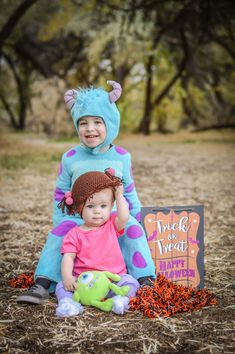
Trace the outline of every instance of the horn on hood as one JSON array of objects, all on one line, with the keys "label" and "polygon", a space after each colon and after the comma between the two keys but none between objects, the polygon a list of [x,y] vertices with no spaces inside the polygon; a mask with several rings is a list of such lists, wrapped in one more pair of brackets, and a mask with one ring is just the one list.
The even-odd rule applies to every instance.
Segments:
[{"label": "horn on hood", "polygon": [[71,110],[71,108],[72,108],[74,104],[76,99],[77,91],[73,89],[69,89],[71,90],[66,91],[64,95],[64,98],[66,106]]},{"label": "horn on hood", "polygon": [[109,99],[111,103],[112,103],[118,100],[121,95],[122,91],[122,88],[120,84],[114,81],[108,80],[107,83],[111,85],[113,88],[114,89],[110,92],[109,93]]}]

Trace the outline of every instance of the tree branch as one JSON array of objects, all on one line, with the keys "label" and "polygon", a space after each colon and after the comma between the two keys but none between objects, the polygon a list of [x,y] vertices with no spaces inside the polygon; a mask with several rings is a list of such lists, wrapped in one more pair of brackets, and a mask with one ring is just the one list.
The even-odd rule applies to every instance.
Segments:
[{"label": "tree branch", "polygon": [[220,37],[215,35],[216,34],[211,34],[211,36],[212,40],[221,46],[222,48],[226,50],[229,55],[230,55],[233,60],[235,60],[235,53],[229,45]]},{"label": "tree branch", "polygon": [[[24,126],[25,113],[26,109],[26,105],[24,91],[25,89],[21,79],[16,70],[14,64],[11,59],[8,55],[4,53],[3,55],[11,70],[15,79],[18,91],[19,101],[18,99],[19,105],[19,110],[18,125],[15,121],[14,127],[18,129],[22,129]],[[11,117],[11,121],[12,121],[12,117],[10,116]],[[9,110],[8,108],[8,112],[9,114]]]},{"label": "tree branch", "polygon": [[39,0],[26,0],[22,3],[21,3],[15,11],[10,17],[3,27],[0,33],[0,52],[1,54],[1,50],[6,40],[10,35],[13,31],[16,26],[20,20],[27,11],[34,3],[38,1]]},{"label": "tree branch", "polygon": [[54,74],[53,70],[52,70],[51,66],[45,65],[45,62],[42,61],[37,54],[36,52],[34,56],[34,54],[32,50],[31,51],[25,46],[20,43],[15,43],[13,49],[14,47],[15,52],[25,60],[31,63],[35,70],[37,70],[40,74],[46,78],[48,78]]},{"label": "tree branch", "polygon": [[154,101],[154,105],[158,105],[161,101],[167,94],[170,90],[171,88],[175,83],[181,76],[186,66],[187,61],[188,60],[184,57],[177,72],[176,73],[155,99]]},{"label": "tree branch", "polygon": [[18,129],[18,125],[17,125],[15,117],[12,111],[10,106],[2,93],[0,91],[0,100],[1,100],[4,107],[10,118],[11,123],[14,128],[17,129]]},{"label": "tree branch", "polygon": [[182,45],[184,53],[183,59],[182,59],[177,71],[170,81],[168,83],[163,89],[160,93],[155,99],[154,101],[154,105],[158,105],[165,96],[167,95],[171,88],[181,76],[185,69],[189,58],[190,56],[190,54],[193,55],[193,53],[190,53],[190,49],[184,32],[182,30],[181,35]]}]

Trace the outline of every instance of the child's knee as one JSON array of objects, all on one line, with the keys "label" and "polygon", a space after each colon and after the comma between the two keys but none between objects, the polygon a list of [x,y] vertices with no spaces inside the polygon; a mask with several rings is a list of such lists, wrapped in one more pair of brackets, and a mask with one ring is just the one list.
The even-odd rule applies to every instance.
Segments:
[{"label": "child's knee", "polygon": [[133,277],[129,274],[126,274],[122,275],[121,281],[117,284],[120,286],[129,286],[130,289],[127,295],[125,296],[129,297],[133,297],[137,294],[136,293],[140,286],[138,281]]}]

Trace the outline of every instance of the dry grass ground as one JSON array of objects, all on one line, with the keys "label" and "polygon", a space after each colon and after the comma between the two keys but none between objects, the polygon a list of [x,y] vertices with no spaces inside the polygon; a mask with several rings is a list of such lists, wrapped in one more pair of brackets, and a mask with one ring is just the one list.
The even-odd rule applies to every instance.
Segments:
[{"label": "dry grass ground", "polygon": [[51,142],[34,136],[6,134],[0,136],[0,169],[1,197],[0,201],[1,273],[0,332],[2,353],[150,353],[235,353],[234,332],[234,294],[235,290],[234,277],[235,251],[234,247],[235,207],[235,145],[234,132],[230,132],[214,132],[199,134],[182,133],[177,135],[142,137],[138,136],[120,137],[118,143],[132,152],[134,176],[141,201],[146,206],[155,204],[159,206],[197,204],[205,204],[205,286],[216,294],[218,305],[190,313],[181,314],[164,320],[146,318],[140,313],[129,313],[121,317],[89,308],[79,317],[64,319],[55,318],[56,299],[52,298],[43,306],[18,306],[14,300],[21,290],[8,287],[8,280],[17,274],[34,269],[51,225],[51,213],[53,189],[61,153],[75,143]]}]

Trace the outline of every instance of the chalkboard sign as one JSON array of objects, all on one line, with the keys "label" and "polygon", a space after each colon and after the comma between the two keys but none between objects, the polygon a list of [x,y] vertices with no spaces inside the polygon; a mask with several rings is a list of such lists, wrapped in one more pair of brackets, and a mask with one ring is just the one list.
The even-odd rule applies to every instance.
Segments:
[{"label": "chalkboard sign", "polygon": [[168,279],[178,284],[195,287],[204,287],[204,223],[203,206],[199,205],[191,206],[172,206],[164,208],[152,207],[143,207],[141,213],[141,223],[145,229],[152,257],[156,267],[156,274],[162,274]]}]

